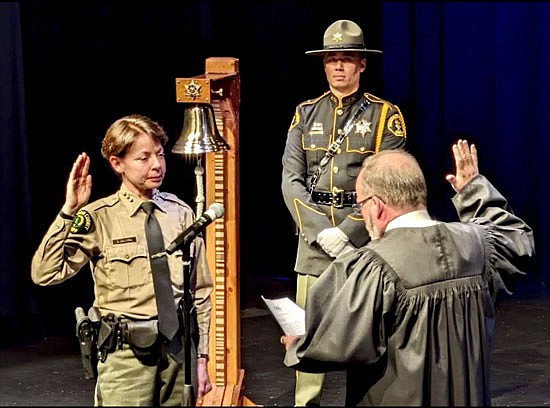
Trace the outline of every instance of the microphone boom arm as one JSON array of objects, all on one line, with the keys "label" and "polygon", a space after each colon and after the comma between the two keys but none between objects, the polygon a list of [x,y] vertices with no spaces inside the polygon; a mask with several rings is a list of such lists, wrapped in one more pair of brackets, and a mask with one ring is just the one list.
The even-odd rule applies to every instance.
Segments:
[{"label": "microphone boom arm", "polygon": [[182,246],[186,245],[196,238],[197,235],[201,233],[203,229],[216,219],[222,217],[225,211],[223,205],[218,203],[214,203],[210,205],[209,209],[202,214],[194,223],[185,230],[166,248],[165,252],[170,255]]}]

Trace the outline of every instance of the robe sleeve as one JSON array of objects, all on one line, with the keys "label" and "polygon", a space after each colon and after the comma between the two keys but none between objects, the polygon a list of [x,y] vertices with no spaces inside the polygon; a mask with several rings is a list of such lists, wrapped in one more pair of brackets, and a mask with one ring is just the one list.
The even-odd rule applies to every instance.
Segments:
[{"label": "robe sleeve", "polygon": [[385,315],[390,313],[395,294],[395,285],[389,275],[382,273],[383,264],[379,258],[367,248],[362,249],[338,258],[327,268],[316,283],[311,287],[306,306],[306,332],[286,353],[284,362],[286,366],[307,372],[324,372],[344,369],[348,365],[374,363],[386,352],[386,338]]},{"label": "robe sleeve", "polygon": [[488,237],[486,250],[490,253],[490,269],[496,282],[495,289],[504,289],[509,293],[518,277],[525,274],[525,270],[529,269],[532,264],[535,251],[533,231],[525,222],[514,214],[507,201],[497,189],[483,175],[478,175],[458,193],[452,199],[461,221],[473,223],[485,227]]}]

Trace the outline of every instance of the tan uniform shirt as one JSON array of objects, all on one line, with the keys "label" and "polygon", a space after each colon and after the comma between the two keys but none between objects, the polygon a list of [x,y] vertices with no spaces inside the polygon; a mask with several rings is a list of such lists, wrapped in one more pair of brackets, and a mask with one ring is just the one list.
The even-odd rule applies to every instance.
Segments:
[{"label": "tan uniform shirt", "polygon": [[[110,312],[118,316],[124,316],[135,319],[147,319],[157,316],[156,301],[144,227],[146,213],[139,207],[143,201],[123,186],[115,194],[88,204],[80,210],[73,221],[65,219],[58,215],[49,228],[33,257],[31,271],[33,281],[42,286],[60,283],[73,276],[88,262],[93,275],[95,300],[94,304],[103,316]],[[208,353],[208,339],[211,306],[210,297],[213,286],[207,262],[204,241],[200,236],[192,242],[189,252],[191,257],[190,286],[194,294],[194,305],[197,312],[200,340],[197,353]],[[159,208],[154,211],[163,232],[165,247],[169,244],[194,221],[192,208],[174,195],[156,191],[152,197]],[[183,280],[184,270],[182,249],[167,256],[169,264],[174,295],[174,302],[178,303],[183,294]]]}]

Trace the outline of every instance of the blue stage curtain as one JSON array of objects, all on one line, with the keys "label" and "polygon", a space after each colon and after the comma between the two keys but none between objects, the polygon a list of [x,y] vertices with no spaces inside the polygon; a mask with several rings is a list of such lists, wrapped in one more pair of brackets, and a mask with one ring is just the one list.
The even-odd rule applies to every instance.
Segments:
[{"label": "blue stage curtain", "polygon": [[1,199],[0,210],[0,297],[0,347],[24,338],[36,330],[36,320],[29,317],[37,315],[30,279],[30,197],[28,173],[27,144],[25,118],[21,31],[19,19],[19,4],[14,2],[0,3],[0,104],[1,108],[0,113],[0,195]]},{"label": "blue stage curtain", "polygon": [[550,3],[540,2],[384,2],[382,6],[383,68],[384,97],[398,104],[404,112],[411,152],[417,156],[426,173],[429,191],[430,212],[445,220],[456,218],[450,200],[454,192],[443,178],[453,167],[450,145],[462,137],[479,146],[480,169],[508,199],[514,211],[531,225],[535,232],[537,259],[531,278],[547,287],[550,279],[550,268],[548,256],[549,222],[544,200],[547,174],[545,162],[549,156],[549,147],[547,111],[550,106]]}]

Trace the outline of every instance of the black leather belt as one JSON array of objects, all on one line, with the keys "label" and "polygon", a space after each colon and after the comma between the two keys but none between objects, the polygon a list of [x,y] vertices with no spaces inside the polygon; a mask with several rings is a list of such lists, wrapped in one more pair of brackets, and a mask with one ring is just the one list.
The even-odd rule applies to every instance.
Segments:
[{"label": "black leather belt", "polygon": [[356,191],[350,191],[346,192],[343,190],[339,190],[335,189],[333,192],[329,191],[313,191],[311,195],[313,201],[319,204],[328,205],[332,205],[337,208],[347,207],[351,207],[356,201]]}]

